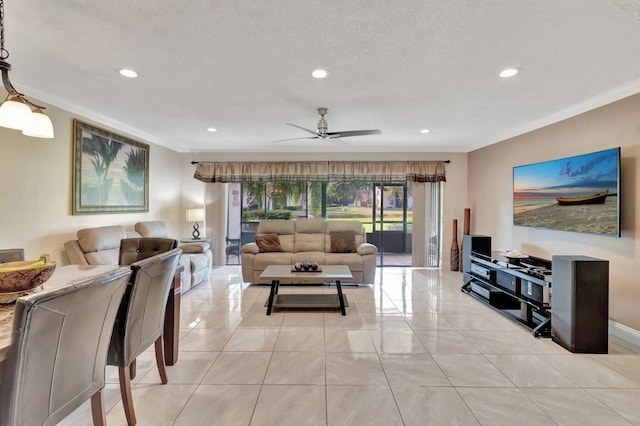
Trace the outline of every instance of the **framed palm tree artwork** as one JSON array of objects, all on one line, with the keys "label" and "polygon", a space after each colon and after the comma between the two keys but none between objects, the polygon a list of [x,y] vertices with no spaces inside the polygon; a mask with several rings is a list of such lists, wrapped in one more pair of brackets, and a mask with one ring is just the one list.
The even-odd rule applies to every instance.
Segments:
[{"label": "framed palm tree artwork", "polygon": [[149,145],[125,137],[74,119],[73,180],[73,193],[72,214],[89,214],[139,212],[149,211]]}]

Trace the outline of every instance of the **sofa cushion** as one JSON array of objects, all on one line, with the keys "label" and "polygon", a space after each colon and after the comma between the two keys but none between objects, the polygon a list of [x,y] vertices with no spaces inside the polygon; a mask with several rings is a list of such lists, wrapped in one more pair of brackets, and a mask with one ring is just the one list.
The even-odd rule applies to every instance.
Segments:
[{"label": "sofa cushion", "polygon": [[324,233],[295,233],[295,252],[320,251],[324,252],[325,248],[324,244],[325,242]]},{"label": "sofa cushion", "polygon": [[[192,274],[193,273],[202,269],[208,269],[211,265],[211,257],[204,254],[200,254],[198,255],[186,255],[190,262],[191,270]],[[182,246],[178,247],[182,249]]]},{"label": "sofa cushion", "polygon": [[364,266],[363,257],[356,253],[326,253],[325,258],[325,264],[330,265],[347,265],[352,272],[359,271],[357,272],[363,271]]},{"label": "sofa cushion", "polygon": [[82,250],[86,253],[112,249],[117,249],[119,252],[120,240],[127,237],[124,227],[118,225],[114,226],[107,226],[77,230],[78,243]]},{"label": "sofa cushion", "polygon": [[255,240],[260,252],[266,252],[264,253],[273,252],[281,252],[284,250],[280,244],[280,239],[277,233],[272,233],[270,234],[255,234]]},{"label": "sofa cushion", "polygon": [[291,265],[296,262],[292,262],[292,254],[285,252],[274,252],[270,253],[260,253],[256,255],[253,260],[253,267],[254,271],[263,271],[267,266],[272,265]]},{"label": "sofa cushion", "polygon": [[300,218],[295,221],[295,231],[297,234],[302,233],[310,234],[315,233],[324,233],[326,225],[325,226],[326,221],[321,218]]},{"label": "sofa cushion", "polygon": [[280,240],[280,244],[282,248],[282,251],[289,252],[294,252],[294,234],[280,234],[279,236]]},{"label": "sofa cushion", "polygon": [[306,252],[299,252],[292,255],[291,260],[292,264],[299,262],[304,262],[306,261],[311,262],[315,262],[321,265],[325,264],[325,255],[324,251],[310,251]]},{"label": "sofa cushion", "polygon": [[209,247],[209,243],[203,242],[205,243],[185,243],[180,245],[180,249],[182,249],[184,254],[185,253],[191,253],[189,254],[198,253],[202,253],[206,251]]},{"label": "sofa cushion", "polygon": [[353,231],[355,234],[355,247],[365,242],[365,234],[364,229],[362,223],[356,221],[340,220],[327,220],[326,230],[327,246],[329,248],[331,243],[330,240],[330,233],[333,231]]},{"label": "sofa cushion", "polygon": [[335,253],[352,253],[356,252],[355,237],[355,231],[330,231],[331,248],[330,252]]},{"label": "sofa cushion", "polygon": [[162,221],[149,221],[145,222],[139,222],[134,225],[134,230],[144,237],[155,237],[166,238],[168,235],[168,230],[166,224]]},{"label": "sofa cushion", "polygon": [[116,249],[112,249],[104,250],[93,252],[85,253],[85,259],[89,265],[119,265],[119,247]]},{"label": "sofa cushion", "polygon": [[257,231],[258,234],[262,234],[275,233],[281,235],[293,235],[295,231],[294,228],[294,221],[288,220],[272,219],[270,220],[264,220],[260,222]]}]

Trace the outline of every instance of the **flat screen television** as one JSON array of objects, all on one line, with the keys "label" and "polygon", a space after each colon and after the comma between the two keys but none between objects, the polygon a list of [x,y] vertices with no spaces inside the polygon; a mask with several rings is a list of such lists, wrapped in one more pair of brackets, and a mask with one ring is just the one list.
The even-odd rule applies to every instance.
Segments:
[{"label": "flat screen television", "polygon": [[620,147],[602,151],[544,162],[513,167],[513,225],[568,231],[572,231],[615,236],[620,236]]}]

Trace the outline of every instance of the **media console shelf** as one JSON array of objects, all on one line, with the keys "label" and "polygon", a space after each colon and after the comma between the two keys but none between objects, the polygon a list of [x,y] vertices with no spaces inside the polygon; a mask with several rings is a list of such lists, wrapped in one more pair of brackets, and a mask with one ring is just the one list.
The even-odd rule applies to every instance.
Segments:
[{"label": "media console shelf", "polygon": [[551,271],[551,261],[531,256],[520,259],[508,259],[491,253],[491,237],[483,236],[465,235],[463,246],[463,280],[462,291],[489,305],[503,314],[532,330],[534,337],[551,337],[551,312],[550,307]]}]

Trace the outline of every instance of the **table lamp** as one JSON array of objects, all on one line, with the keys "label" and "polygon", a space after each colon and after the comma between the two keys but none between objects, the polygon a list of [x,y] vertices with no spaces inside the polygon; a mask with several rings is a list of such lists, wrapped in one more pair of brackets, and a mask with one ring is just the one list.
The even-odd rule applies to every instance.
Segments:
[{"label": "table lamp", "polygon": [[198,221],[204,221],[205,217],[205,209],[201,208],[196,208],[194,209],[186,209],[186,222],[194,222],[192,236],[194,240],[199,239],[200,235],[199,230],[199,226]]}]

